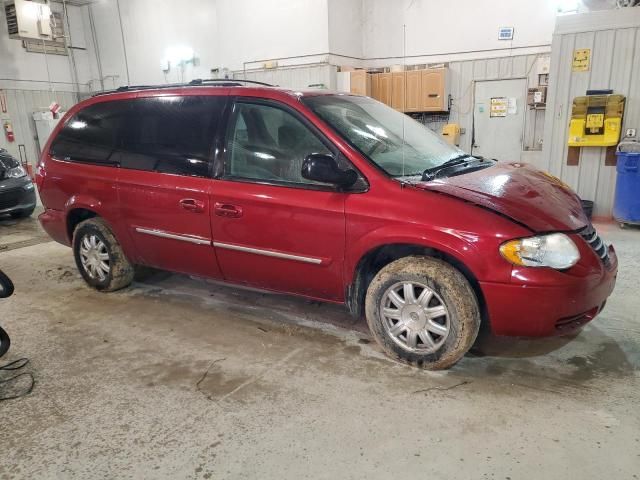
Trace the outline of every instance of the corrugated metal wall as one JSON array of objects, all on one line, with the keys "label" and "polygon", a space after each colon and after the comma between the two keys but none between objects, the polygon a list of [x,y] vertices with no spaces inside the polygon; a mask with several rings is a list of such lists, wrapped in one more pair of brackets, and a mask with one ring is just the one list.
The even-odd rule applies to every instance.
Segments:
[{"label": "corrugated metal wall", "polygon": [[3,123],[8,120],[12,124],[15,136],[15,142],[8,142],[4,133],[0,134],[0,147],[7,149],[15,158],[20,158],[19,145],[24,144],[28,160],[33,166],[39,156],[39,148],[35,126],[32,116],[34,112],[47,109],[54,100],[58,102],[65,111],[76,103],[76,94],[72,92],[52,92],[45,90],[20,90],[6,89],[0,91],[7,100],[7,113],[0,113],[0,119]]},{"label": "corrugated metal wall", "polygon": [[[586,89],[611,89],[628,97],[624,117],[625,127],[640,128],[640,46],[640,7],[602,12],[596,12],[559,18],[553,38],[551,69],[548,103],[550,109],[544,135],[544,157],[548,163],[545,167],[572,187],[584,199],[595,201],[594,216],[611,216],[616,177],[616,169],[612,166],[604,166],[606,149],[597,147],[582,148],[578,166],[568,166],[566,161],[568,149],[567,142],[570,113],[573,97],[586,95]],[[591,48],[591,70],[584,72],[572,72],[573,50]]]},{"label": "corrugated metal wall", "polygon": [[322,84],[329,89],[336,89],[336,77],[337,67],[329,64],[321,64],[319,65],[306,65],[260,70],[253,70],[246,72],[234,72],[233,78],[259,81],[286,88],[297,89],[303,89],[315,84]]},{"label": "corrugated metal wall", "polygon": [[[459,124],[467,132],[461,136],[460,147],[468,153],[471,149],[473,122],[474,98],[475,82],[486,80],[503,80],[519,78],[526,78],[528,86],[538,86],[536,63],[538,57],[547,55],[540,55],[526,55],[454,62],[449,63],[450,87],[453,103],[450,114],[450,122]],[[523,138],[523,152],[521,158],[513,159],[531,162],[539,166],[541,162],[541,151],[530,150],[532,146],[539,148],[539,140],[542,136],[545,114],[543,110],[526,110]],[[525,104],[520,108],[526,108]],[[524,92],[526,102],[526,92]]]}]

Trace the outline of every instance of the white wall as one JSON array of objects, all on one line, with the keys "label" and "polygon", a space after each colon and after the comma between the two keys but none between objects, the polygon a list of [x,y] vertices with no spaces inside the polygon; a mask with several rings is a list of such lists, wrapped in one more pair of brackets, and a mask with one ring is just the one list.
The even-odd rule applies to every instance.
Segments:
[{"label": "white wall", "polygon": [[[327,0],[299,0],[292,2],[273,0],[187,0],[180,2],[159,2],[155,0],[134,0],[120,1],[121,14],[129,73],[128,81],[116,0],[103,0],[92,5],[103,76],[118,75],[117,85],[159,83],[188,81],[194,78],[210,78],[212,68],[243,70],[245,62],[284,57],[296,57],[327,52],[329,48],[327,25]],[[197,65],[187,65],[184,72],[174,67],[166,76],[159,67],[167,49],[176,46],[185,46],[193,49],[198,59]],[[107,80],[105,88],[113,88],[112,80]]]},{"label": "white wall", "polygon": [[[92,4],[103,74],[120,76],[115,84],[106,83],[106,88],[126,84],[161,83],[211,77],[210,69],[224,67],[232,71],[261,69],[264,60],[275,59],[280,66],[326,63],[362,66],[385,66],[403,61],[403,24],[407,26],[406,45],[407,63],[422,63],[541,53],[549,51],[558,0],[494,0],[490,1],[464,0],[246,0],[189,0],[165,2],[150,0],[120,0],[121,13],[130,78],[127,82],[120,28],[115,0],[102,0]],[[187,67],[184,76],[174,68],[165,79],[159,66],[167,47],[183,45],[193,48],[200,59],[200,65]],[[516,35],[512,42],[498,41],[497,36],[499,26],[514,26]]]},{"label": "white wall", "polygon": [[[610,217],[612,212],[616,179],[616,168],[605,163],[607,149],[603,147],[581,147],[578,165],[567,165],[568,147],[567,143],[572,101],[577,96],[584,96],[587,89],[613,89],[616,94],[623,94],[626,98],[623,131],[627,128],[640,128],[640,7],[621,10],[601,11],[564,17],[559,20],[554,36],[548,101],[547,120],[545,124],[543,156],[546,169],[570,185],[583,199],[595,201],[594,215]],[[588,71],[574,72],[572,68],[573,50],[591,48],[591,63]]]},{"label": "white wall", "polygon": [[[365,27],[364,32],[364,57],[371,59],[381,59],[373,62],[381,65],[403,61],[403,25],[406,25],[406,53],[409,63],[420,63],[471,59],[549,51],[555,22],[557,0],[494,0],[488,1],[466,0],[364,0]],[[515,32],[513,41],[498,40],[498,31],[501,26],[514,27]]]},{"label": "white wall", "polygon": [[[44,54],[27,52],[22,46],[22,41],[10,39],[6,27],[6,20],[3,7],[0,11],[0,88],[6,88],[40,90],[49,89],[47,70],[47,65]],[[80,49],[86,48],[84,25],[82,20],[83,14],[83,7],[67,6],[72,28],[70,32],[73,46],[78,47],[74,52],[79,75],[79,83],[85,83],[91,74],[89,70],[89,52]],[[61,91],[74,91],[78,89],[74,82],[69,56],[57,55],[47,55],[46,59],[48,63],[50,78],[54,89]],[[62,11],[62,6],[58,4],[52,4],[52,11]]]},{"label": "white wall", "polygon": [[[216,0],[219,16],[218,26],[219,64],[231,70],[242,70],[246,61],[248,69],[263,59],[290,59],[290,57],[313,56],[329,52],[328,11],[327,0],[297,0],[293,1],[273,0]],[[313,58],[301,59],[306,63],[311,63]],[[291,63],[283,60],[282,64]]]},{"label": "white wall", "polygon": [[365,21],[364,8],[365,0],[328,0],[328,24],[329,52],[337,56],[345,56],[359,58],[364,57],[364,36]]}]

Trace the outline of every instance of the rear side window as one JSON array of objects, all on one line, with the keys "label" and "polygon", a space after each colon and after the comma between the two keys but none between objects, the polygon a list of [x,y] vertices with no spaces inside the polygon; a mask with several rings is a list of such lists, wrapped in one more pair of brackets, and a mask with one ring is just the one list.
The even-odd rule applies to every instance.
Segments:
[{"label": "rear side window", "polygon": [[119,161],[122,168],[134,169],[190,176],[208,176],[210,163],[212,159],[211,148],[226,97],[210,96],[164,96],[136,99],[131,101],[131,111],[128,117],[128,126],[122,133],[122,153]]},{"label": "rear side window", "polygon": [[210,96],[163,96],[105,102],[92,105],[79,112],[70,119],[53,142],[50,153],[54,157],[70,161],[114,165],[124,168],[182,175],[205,177],[209,175],[209,166],[212,160],[211,147],[224,105],[226,97]]},{"label": "rear side window", "polygon": [[113,101],[94,104],[82,110],[76,114],[66,123],[53,142],[49,153],[56,158],[72,161],[105,164],[112,164],[117,161],[112,158],[119,141],[119,133],[124,124],[129,106],[129,101]]}]

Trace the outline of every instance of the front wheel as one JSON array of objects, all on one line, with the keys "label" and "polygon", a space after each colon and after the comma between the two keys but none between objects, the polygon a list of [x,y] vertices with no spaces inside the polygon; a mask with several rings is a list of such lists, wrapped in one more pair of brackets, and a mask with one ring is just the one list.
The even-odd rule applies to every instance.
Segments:
[{"label": "front wheel", "polygon": [[91,218],[80,223],[75,230],[73,238],[73,250],[77,267],[85,281],[94,288],[101,291],[110,292],[126,287],[134,280],[134,267],[127,259],[120,245],[108,226],[101,218]]},{"label": "front wheel", "polygon": [[480,326],[480,313],[476,296],[468,281],[461,272],[442,260],[420,256],[410,256],[395,261],[382,268],[372,281],[366,294],[366,318],[372,334],[387,354],[402,362],[433,370],[449,368],[462,358],[475,342]]}]

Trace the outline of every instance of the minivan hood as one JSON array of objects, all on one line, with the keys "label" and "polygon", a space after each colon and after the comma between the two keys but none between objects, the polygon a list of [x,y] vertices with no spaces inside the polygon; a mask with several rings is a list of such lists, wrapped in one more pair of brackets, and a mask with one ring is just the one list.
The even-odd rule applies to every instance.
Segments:
[{"label": "minivan hood", "polygon": [[429,182],[420,182],[413,184],[419,188],[444,193],[495,211],[525,225],[535,232],[560,231],[572,231],[581,229],[589,224],[578,197],[568,186],[554,176],[523,163],[499,162],[491,167],[461,175],[437,179]]}]

